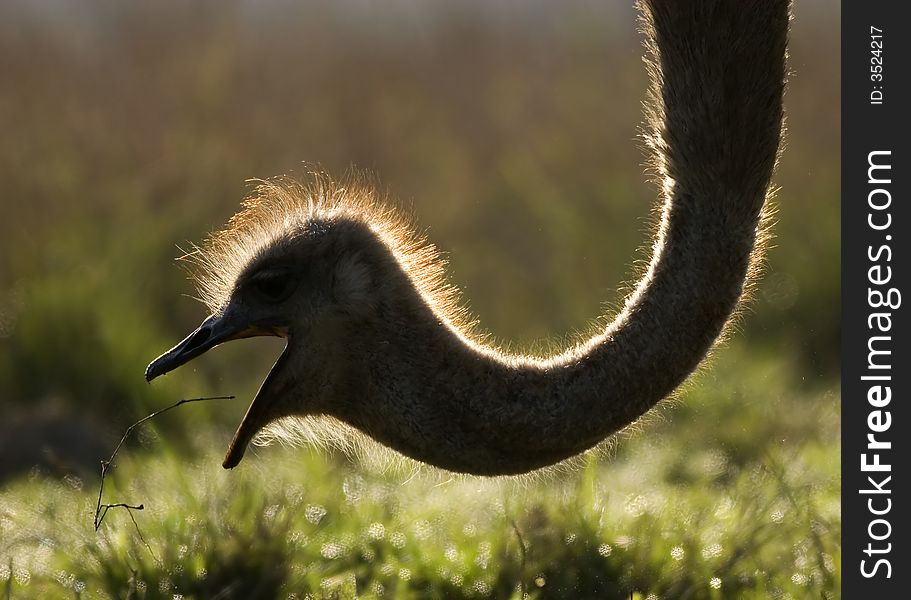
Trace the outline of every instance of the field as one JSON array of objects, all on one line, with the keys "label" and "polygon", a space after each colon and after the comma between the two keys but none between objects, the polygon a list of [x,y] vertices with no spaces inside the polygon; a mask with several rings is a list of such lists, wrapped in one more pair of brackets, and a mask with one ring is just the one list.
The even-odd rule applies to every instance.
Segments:
[{"label": "field", "polygon": [[[456,477],[401,461],[379,466],[315,448],[259,447],[233,472],[219,466],[227,441],[281,346],[256,340],[228,345],[151,385],[143,382],[143,368],[206,316],[174,258],[228,219],[250,188],[247,178],[305,174],[314,164],[332,174],[365,169],[410,211],[450,261],[452,277],[485,327],[511,348],[541,351],[558,346],[608,307],[615,307],[645,254],[654,190],[644,175],[637,136],[646,81],[633,10],[607,2],[451,3],[330,3],[168,2],[139,5],[93,0],[77,11],[62,1],[0,4],[0,173],[3,214],[0,232],[0,597],[17,598],[462,598],[837,598],[840,581],[838,84],[837,5],[808,0],[796,6],[791,45],[787,146],[776,177],[778,213],[764,274],[733,335],[679,394],[606,446],[566,466],[519,479]],[[99,487],[98,467],[130,423],[181,398],[233,393],[238,399],[185,405],[139,429],[121,452],[105,483],[105,502],[143,503],[144,511],[111,510],[96,534],[91,524]]]}]

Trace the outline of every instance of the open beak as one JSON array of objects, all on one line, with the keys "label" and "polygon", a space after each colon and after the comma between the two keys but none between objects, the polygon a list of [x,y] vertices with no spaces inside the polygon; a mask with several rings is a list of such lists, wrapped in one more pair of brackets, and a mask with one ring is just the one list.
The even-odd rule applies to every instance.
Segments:
[{"label": "open beak", "polygon": [[[230,312],[220,314],[212,315],[205,319],[199,327],[178,344],[154,360],[145,371],[145,380],[150,381],[179,367],[223,342],[244,338],[269,335],[288,337],[286,328],[272,328],[249,324],[246,320],[232,317]],[[249,442],[258,430],[269,421],[276,398],[286,390],[277,381],[280,366],[286,353],[283,353],[275,365],[254,399],[232,440],[223,464],[225,468],[232,468],[239,463]]]}]

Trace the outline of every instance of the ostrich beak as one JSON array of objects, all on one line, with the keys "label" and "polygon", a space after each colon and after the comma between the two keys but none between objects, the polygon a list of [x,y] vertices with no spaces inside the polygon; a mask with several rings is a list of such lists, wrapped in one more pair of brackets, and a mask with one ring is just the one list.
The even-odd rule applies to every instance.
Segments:
[{"label": "ostrich beak", "polygon": [[284,396],[295,383],[285,367],[292,346],[288,344],[273,366],[260,388],[237,429],[226,453],[223,463],[224,469],[231,469],[237,466],[241,461],[249,443],[258,432],[277,415],[276,408],[279,404],[278,400]]},{"label": "ostrich beak", "polygon": [[[259,336],[271,336],[288,337],[287,328],[251,324],[245,319],[234,316],[229,312],[213,315],[205,319],[199,327],[178,344],[154,360],[146,369],[145,378],[150,381],[179,367],[223,342],[238,339]],[[281,368],[288,353],[286,349],[276,362],[247,411],[232,440],[223,463],[224,468],[232,468],[240,462],[248,444],[255,434],[271,419],[275,399],[281,396],[286,389],[288,383]]]},{"label": "ostrich beak", "polygon": [[150,382],[157,377],[165,374],[179,367],[223,342],[243,338],[264,335],[275,335],[272,331],[265,330],[231,317],[229,312],[210,316],[204,320],[200,326],[175,346],[154,360],[147,368],[145,372],[145,379]]}]

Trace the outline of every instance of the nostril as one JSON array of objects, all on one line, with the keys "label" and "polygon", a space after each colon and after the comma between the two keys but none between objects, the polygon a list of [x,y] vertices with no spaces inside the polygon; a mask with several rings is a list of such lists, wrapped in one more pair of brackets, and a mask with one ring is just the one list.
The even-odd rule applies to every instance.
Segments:
[{"label": "nostril", "polygon": [[211,333],[211,328],[205,327],[198,330],[189,340],[188,347],[195,347],[200,345],[206,341],[210,337]]}]

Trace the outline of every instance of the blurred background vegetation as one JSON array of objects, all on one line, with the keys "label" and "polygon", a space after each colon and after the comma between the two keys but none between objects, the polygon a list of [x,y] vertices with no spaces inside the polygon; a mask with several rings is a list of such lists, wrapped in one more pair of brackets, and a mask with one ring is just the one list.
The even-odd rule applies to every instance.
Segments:
[{"label": "blurred background vegetation", "polygon": [[[523,597],[836,597],[838,586],[839,137],[838,4],[827,0],[798,1],[792,31],[787,144],[775,181],[781,188],[768,268],[734,337],[675,402],[622,438],[605,457],[592,456],[578,469],[519,482],[458,479],[435,473],[383,473],[325,453],[263,448],[233,472],[221,473],[219,454],[281,346],[260,340],[228,345],[149,387],[141,377],[146,364],[206,316],[175,259],[183,247],[223,224],[250,190],[247,178],[305,174],[314,164],[339,177],[350,167],[367,170],[411,211],[450,260],[452,276],[487,329],[514,349],[549,347],[542,340],[565,339],[609,306],[617,306],[646,244],[655,190],[644,180],[638,136],[646,80],[632,6],[608,1],[330,1],[250,0],[125,3],[109,0],[0,2],[0,410],[0,589],[16,597],[307,597]],[[181,408],[141,432],[113,472],[112,492],[155,508],[136,514],[148,548],[125,514],[110,516],[98,535],[91,530],[99,459],[108,454],[127,424],[180,398],[221,393],[238,394],[236,402]]]}]

